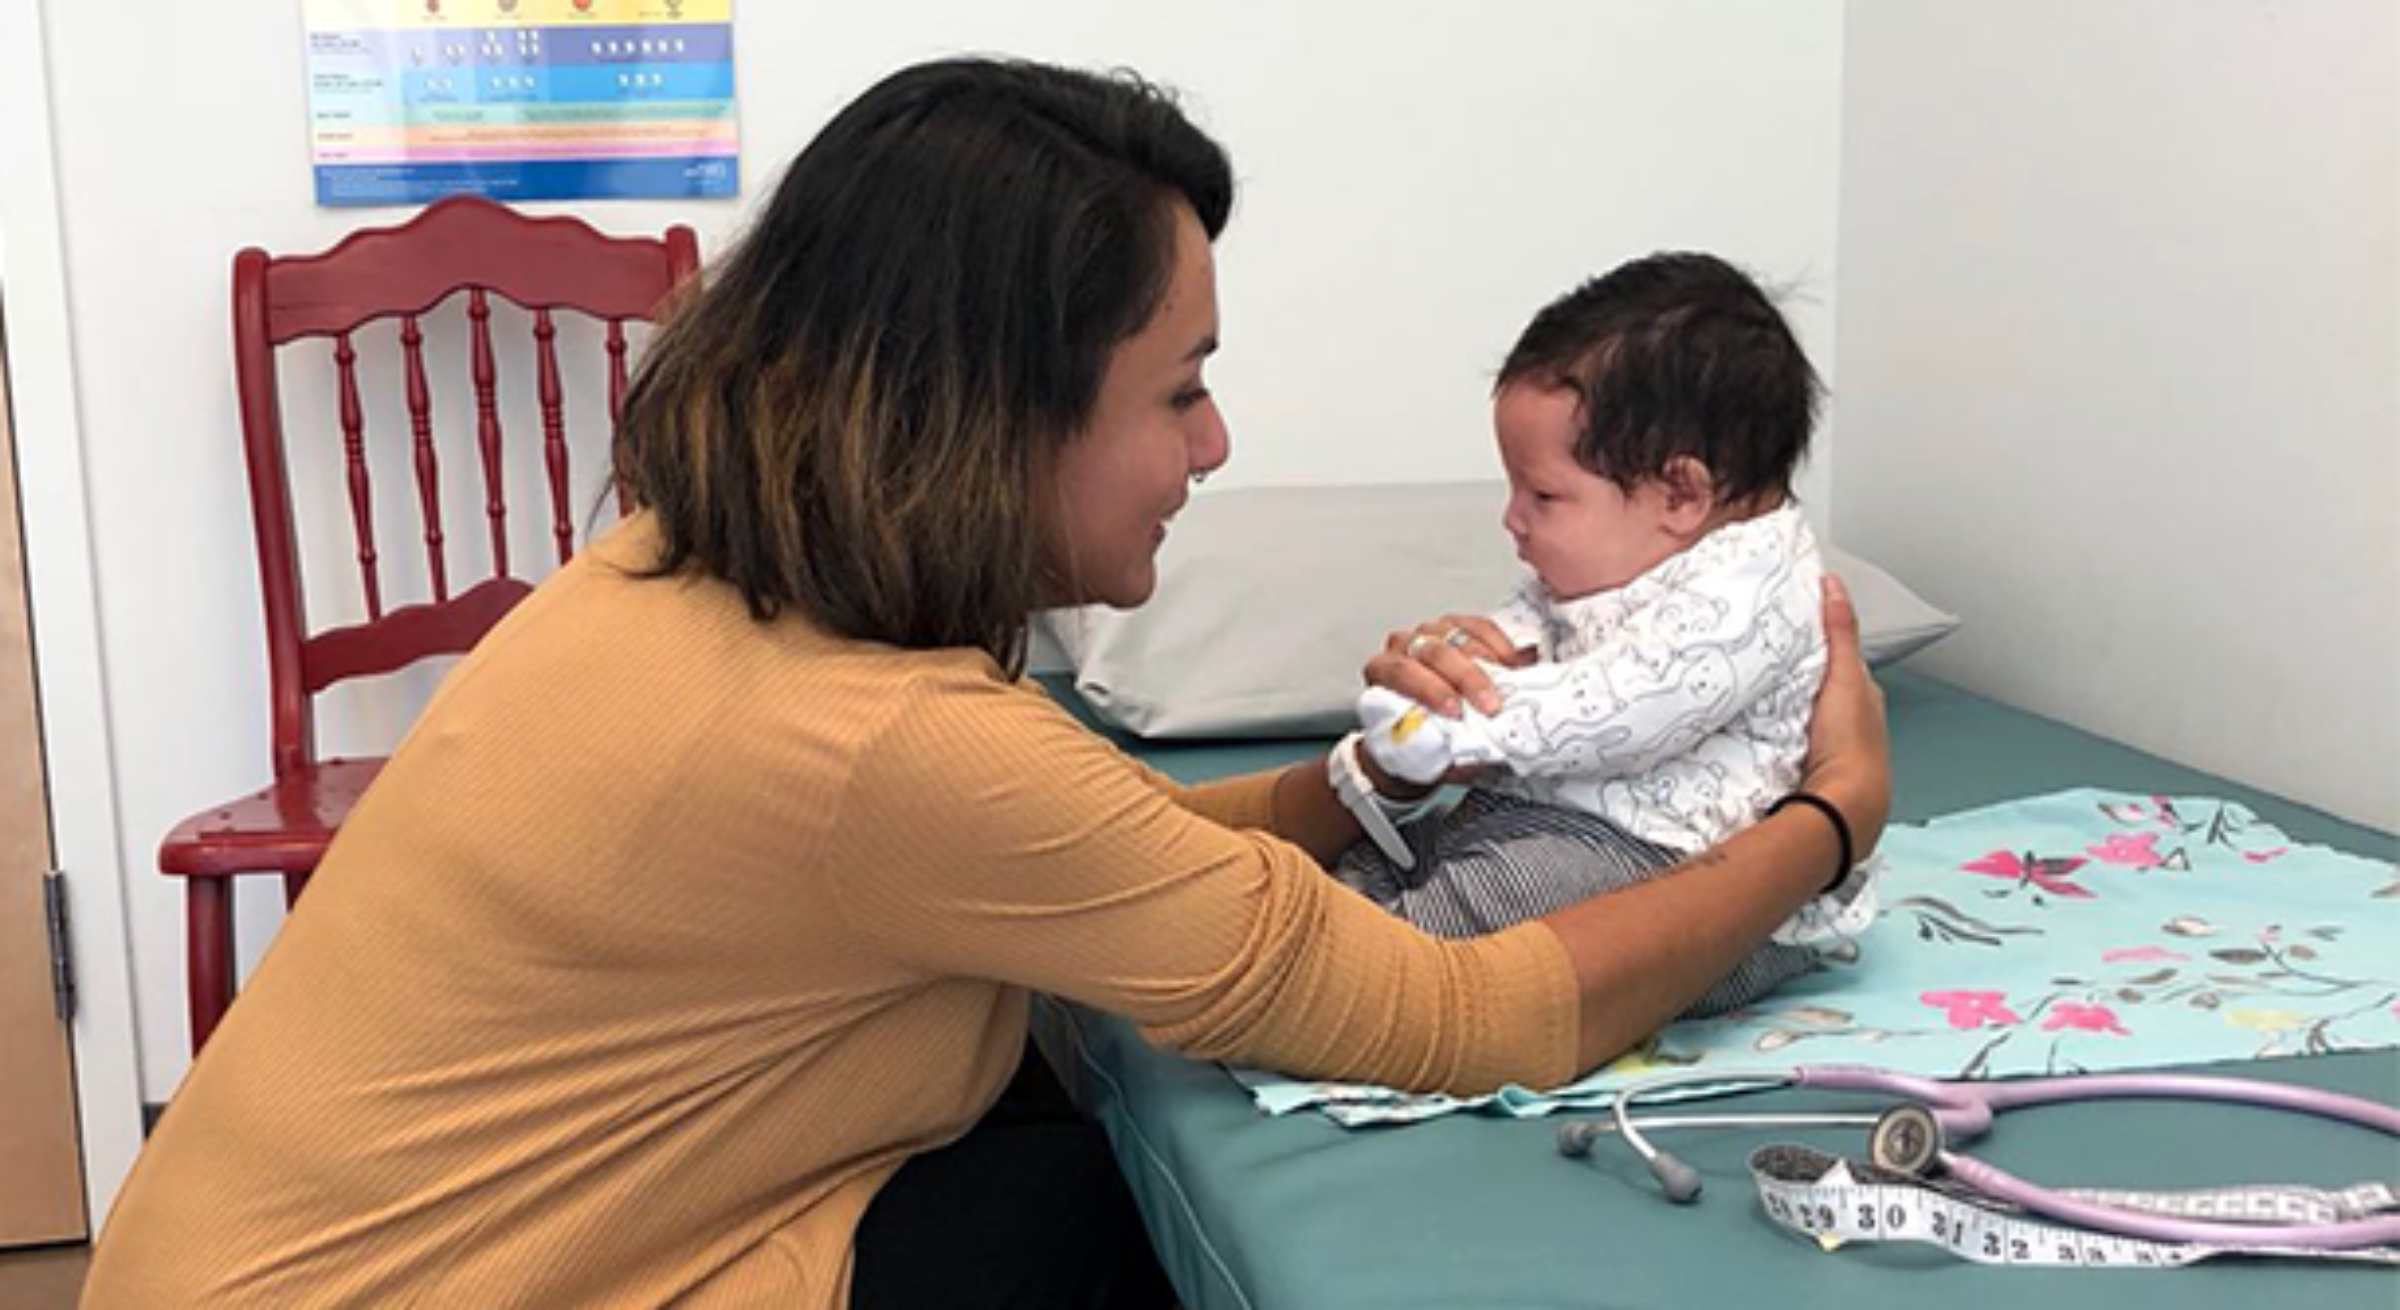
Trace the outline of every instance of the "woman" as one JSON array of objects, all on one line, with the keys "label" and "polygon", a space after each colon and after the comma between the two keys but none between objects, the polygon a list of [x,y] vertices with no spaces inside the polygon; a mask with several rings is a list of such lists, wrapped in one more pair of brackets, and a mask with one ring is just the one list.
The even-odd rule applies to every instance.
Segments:
[{"label": "woman", "polygon": [[[984,1115],[1021,1059],[1030,989],[1125,1013],[1166,1046],[1309,1074],[1459,1091],[1562,1080],[1622,1050],[1695,995],[1831,876],[1839,848],[1830,823],[1790,810],[1675,875],[1472,943],[1428,939],[1325,878],[1317,866],[1359,837],[1321,762],[1187,791],[1131,763],[1017,679],[1030,612],[1070,601],[1138,605],[1187,482],[1224,462],[1228,438],[1201,376],[1218,334],[1210,245],[1231,207],[1225,156],[1149,86],[1036,66],[957,61],[905,69],[849,105],[794,162],[754,232],[650,351],[621,428],[618,470],[644,507],[532,595],[455,670],[345,827],[305,900],[184,1085],[118,1201],[88,1283],[87,1305],[966,1305],[971,1289],[1049,1305],[1165,1297],[1089,1127],[1072,1150]],[[1879,705],[1848,642],[1824,696],[1809,781],[1871,846],[1887,793]],[[1416,661],[1398,642],[1373,675],[1413,695],[1486,691],[1470,668]]]}]

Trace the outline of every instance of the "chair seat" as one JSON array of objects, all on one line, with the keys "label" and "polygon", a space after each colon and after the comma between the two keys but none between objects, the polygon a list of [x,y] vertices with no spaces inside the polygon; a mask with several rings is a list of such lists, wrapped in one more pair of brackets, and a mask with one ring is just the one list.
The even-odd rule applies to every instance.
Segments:
[{"label": "chair seat", "polygon": [[312,872],[351,808],[386,762],[381,757],[330,761],[305,768],[245,797],[203,810],[182,821],[164,839],[158,856],[161,872],[175,876],[208,878],[260,873],[306,874]]}]

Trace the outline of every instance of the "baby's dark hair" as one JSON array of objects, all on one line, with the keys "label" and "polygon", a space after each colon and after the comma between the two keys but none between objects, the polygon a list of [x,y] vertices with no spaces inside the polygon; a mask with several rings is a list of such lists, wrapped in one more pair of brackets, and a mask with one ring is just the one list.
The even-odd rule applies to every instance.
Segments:
[{"label": "baby's dark hair", "polygon": [[1580,465],[1626,490],[1664,476],[1671,461],[1688,455],[1710,471],[1719,504],[1743,501],[1765,492],[1787,493],[1814,424],[1823,388],[1788,325],[1763,290],[1745,273],[1711,254],[1673,252],[1634,260],[1580,286],[1539,311],[1506,358],[1495,390],[1520,381],[1575,388],[1581,394],[1584,426],[1572,452]]}]

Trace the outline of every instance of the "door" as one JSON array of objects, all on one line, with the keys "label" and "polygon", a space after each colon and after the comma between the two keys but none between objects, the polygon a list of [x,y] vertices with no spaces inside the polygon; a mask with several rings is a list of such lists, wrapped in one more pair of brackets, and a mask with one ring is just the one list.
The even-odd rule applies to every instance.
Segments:
[{"label": "door", "polygon": [[87,1234],[69,1030],[56,1001],[44,890],[52,849],[38,722],[34,665],[5,377],[5,338],[0,334],[0,1247],[82,1240]]}]

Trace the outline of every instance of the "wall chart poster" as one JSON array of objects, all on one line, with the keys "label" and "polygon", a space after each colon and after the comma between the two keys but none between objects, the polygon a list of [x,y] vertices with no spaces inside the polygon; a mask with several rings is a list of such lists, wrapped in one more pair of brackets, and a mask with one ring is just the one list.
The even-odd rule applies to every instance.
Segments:
[{"label": "wall chart poster", "polygon": [[729,197],[739,190],[730,0],[304,0],[315,191],[320,206],[409,205],[464,192],[507,201],[607,198]]}]

